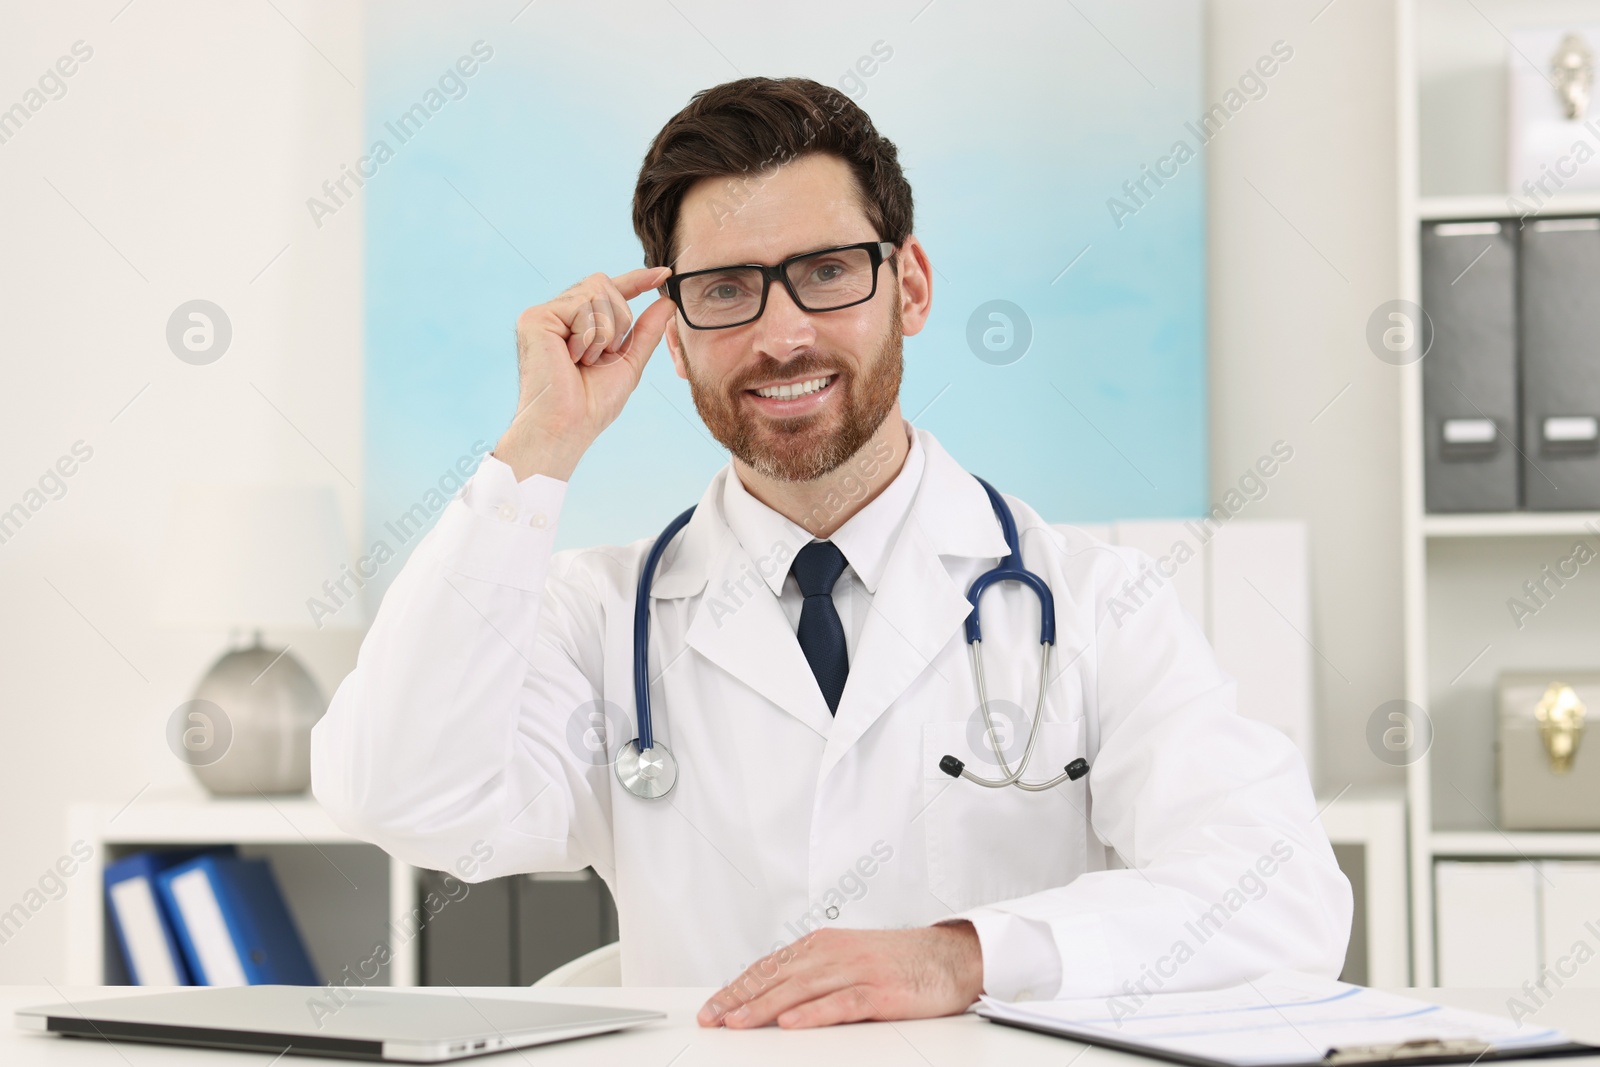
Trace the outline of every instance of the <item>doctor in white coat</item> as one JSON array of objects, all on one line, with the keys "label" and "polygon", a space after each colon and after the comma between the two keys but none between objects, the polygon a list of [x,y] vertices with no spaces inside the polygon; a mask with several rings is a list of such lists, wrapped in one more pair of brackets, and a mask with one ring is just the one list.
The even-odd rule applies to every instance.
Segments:
[{"label": "doctor in white coat", "polygon": [[[1343,964],[1353,899],[1319,824],[1303,760],[1284,735],[1235,713],[1233,685],[1170,587],[1145,580],[1138,610],[1111,612],[1112,599],[1146,573],[1146,557],[1046,520],[1012,496],[1023,561],[1053,590],[1057,633],[1028,780],[1048,778],[1081,756],[1089,775],[1041,792],[986,788],[940,771],[947,753],[985,777],[997,777],[963,629],[969,585],[1007,550],[982,486],[899,408],[902,336],[918,333],[932,309],[932,265],[911,228],[911,195],[892,146],[846,96],[810,80],[750,78],[702,92],[657,135],[640,172],[633,219],[653,268],[590,277],[519,318],[519,412],[390,587],[357,659],[313,733],[313,791],[339,825],[417,866],[453,872],[470,855],[479,878],[594,867],[617,899],[624,983],[721,986],[699,1015],[703,1025],[798,1026],[962,1012],[983,992],[1006,999],[1103,996],[1127,1012],[1156,992],[1236,983],[1282,966],[1335,975]],[[677,758],[678,780],[667,796],[646,800],[622,788],[611,761],[632,738],[635,589],[653,541],[552,552],[565,489],[584,451],[622,410],[662,334],[708,431],[732,453],[664,553],[650,589],[649,684],[655,735]],[[1040,604],[1023,586],[1003,581],[982,597],[983,669],[1003,751],[1014,766],[1039,696]],[[853,305],[818,311],[835,280],[866,277],[840,253],[799,261],[754,282],[749,272],[693,273],[881,242],[892,245]],[[680,283],[633,318],[626,302],[671,278]],[[673,457],[640,453],[642,473]],[[1006,418],[971,408],[962,419]]]}]

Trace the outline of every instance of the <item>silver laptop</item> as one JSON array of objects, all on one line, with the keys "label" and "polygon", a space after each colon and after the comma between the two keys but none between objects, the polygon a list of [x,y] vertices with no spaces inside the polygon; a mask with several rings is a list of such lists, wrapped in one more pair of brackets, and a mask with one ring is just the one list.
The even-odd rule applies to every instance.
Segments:
[{"label": "silver laptop", "polygon": [[662,1012],[605,1008],[465,995],[458,992],[402,992],[364,988],[338,990],[337,999],[324,987],[276,985],[205,987],[163,993],[27,1007],[15,1011],[17,1027],[80,1037],[401,1062],[439,1062],[615,1031],[666,1018]]}]

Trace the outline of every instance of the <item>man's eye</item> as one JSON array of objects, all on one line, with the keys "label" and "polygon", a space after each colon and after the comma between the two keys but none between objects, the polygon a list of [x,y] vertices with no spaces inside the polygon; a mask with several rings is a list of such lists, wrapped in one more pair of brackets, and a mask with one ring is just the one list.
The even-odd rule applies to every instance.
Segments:
[{"label": "man's eye", "polygon": [[741,293],[740,287],[730,283],[724,283],[712,287],[708,295],[711,299],[720,300],[727,300],[736,299]]},{"label": "man's eye", "polygon": [[817,266],[812,272],[813,280],[819,282],[829,282],[838,279],[844,272],[842,266],[836,263],[830,263]]}]

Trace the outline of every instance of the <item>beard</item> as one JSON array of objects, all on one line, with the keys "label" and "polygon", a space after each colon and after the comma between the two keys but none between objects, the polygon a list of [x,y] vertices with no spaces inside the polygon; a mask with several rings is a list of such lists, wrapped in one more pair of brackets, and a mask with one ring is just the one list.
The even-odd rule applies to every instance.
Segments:
[{"label": "beard", "polygon": [[[808,349],[782,363],[768,357],[722,391],[697,379],[685,353],[692,399],[709,431],[731,454],[763,477],[784,482],[809,482],[827,475],[853,457],[875,434],[897,401],[903,370],[903,340],[898,301],[892,299],[890,327],[874,358],[867,363],[859,379],[854,371],[816,349]],[[813,378],[837,373],[831,410],[775,421],[753,410],[743,399],[746,388],[778,378]]]}]

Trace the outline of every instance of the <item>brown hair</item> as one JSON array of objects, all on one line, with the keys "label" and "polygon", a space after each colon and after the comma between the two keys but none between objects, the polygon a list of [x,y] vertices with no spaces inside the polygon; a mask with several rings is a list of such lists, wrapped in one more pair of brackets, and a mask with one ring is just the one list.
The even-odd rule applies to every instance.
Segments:
[{"label": "brown hair", "polygon": [[[855,176],[864,212],[881,239],[900,244],[912,231],[913,202],[911,189],[899,164],[895,145],[877,132],[867,114],[842,92],[809,79],[748,77],[702,90],[658,132],[645,155],[633,199],[633,226],[643,246],[646,266],[670,265],[675,257],[674,238],[682,198],[697,181],[710,177],[750,180],[759,172],[770,171],[807,153],[824,152],[845,160]],[[742,190],[729,181],[729,199],[720,205],[730,213],[737,208]]]}]

